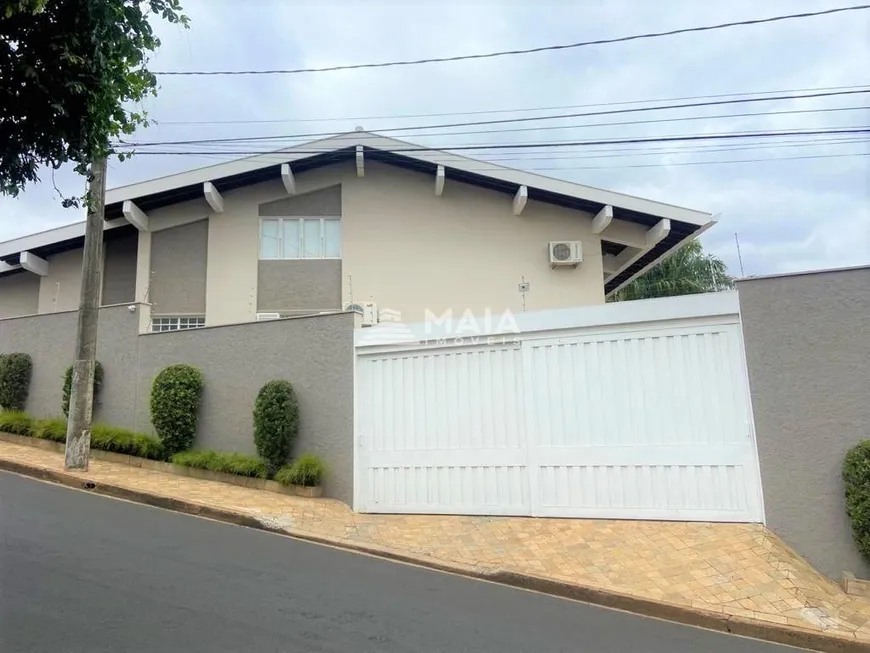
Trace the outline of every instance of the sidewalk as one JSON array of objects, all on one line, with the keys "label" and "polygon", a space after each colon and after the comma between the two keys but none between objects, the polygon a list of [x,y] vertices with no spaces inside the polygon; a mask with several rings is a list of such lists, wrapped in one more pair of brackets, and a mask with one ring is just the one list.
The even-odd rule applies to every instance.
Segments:
[{"label": "sidewalk", "polygon": [[[682,615],[673,619],[717,628],[709,618],[718,616],[723,629],[785,642],[789,632],[806,634],[805,646],[819,646],[819,634],[828,635],[824,650],[859,650],[858,642],[870,644],[870,601],[848,596],[836,584],[820,575],[760,525],[487,517],[375,515],[354,514],[345,504],[330,499],[304,499],[93,460],[87,473],[63,473],[63,454],[0,441],[0,468],[47,476],[62,482],[91,481],[101,489],[108,487],[174,500],[170,508],[199,513],[198,506],[238,515],[237,524],[253,519],[267,528],[325,542],[518,585],[551,591],[547,585],[579,587],[577,592],[553,592],[668,618],[669,610]],[[661,605],[659,610],[635,606]],[[685,617],[694,613],[701,615],[695,620]],[[740,621],[740,629],[728,625]]]}]

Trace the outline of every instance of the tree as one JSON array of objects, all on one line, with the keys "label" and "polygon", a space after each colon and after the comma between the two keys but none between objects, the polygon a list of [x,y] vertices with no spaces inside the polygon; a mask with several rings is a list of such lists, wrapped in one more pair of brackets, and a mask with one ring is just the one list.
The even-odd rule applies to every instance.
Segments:
[{"label": "tree", "polygon": [[[73,163],[77,172],[87,176],[93,159],[111,154],[111,140],[124,134],[131,134],[141,124],[148,124],[145,113],[128,109],[156,92],[156,77],[147,69],[148,55],[161,45],[148,21],[149,15],[186,26],[189,19],[180,13],[180,0],[0,0],[2,8],[0,12],[0,193],[16,196],[27,184],[39,181],[40,166],[56,169],[67,163]],[[67,205],[75,204],[75,200],[65,200]]]},{"label": "tree", "polygon": [[615,294],[614,301],[623,301],[712,292],[733,288],[733,280],[727,273],[727,267],[721,259],[714,255],[704,253],[700,241],[692,240],[642,275],[636,278]]},{"label": "tree", "polygon": [[[90,441],[103,230],[106,161],[112,150],[112,139],[133,132],[139,124],[147,124],[144,112],[131,111],[128,106],[156,93],[156,77],[147,68],[148,54],[161,45],[147,20],[153,15],[186,26],[189,19],[180,13],[180,0],[0,0],[0,155],[0,193],[16,196],[27,184],[39,181],[38,173],[41,165],[54,169],[71,162],[78,173],[87,176],[89,186],[86,198],[88,212],[83,253],[82,283],[66,447],[65,467],[87,470]],[[79,205],[75,197],[63,200],[65,206]]]}]

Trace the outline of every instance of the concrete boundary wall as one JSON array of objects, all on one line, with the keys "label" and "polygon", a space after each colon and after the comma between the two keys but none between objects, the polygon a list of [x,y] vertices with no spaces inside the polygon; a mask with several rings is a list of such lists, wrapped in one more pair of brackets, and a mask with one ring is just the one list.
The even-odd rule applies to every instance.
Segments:
[{"label": "concrete boundary wall", "polygon": [[822,572],[839,581],[843,571],[851,571],[861,578],[870,578],[870,564],[862,559],[853,541],[844,501],[844,489],[841,477],[844,454],[861,440],[870,439],[870,267],[753,278],[737,281],[766,514],[766,525]]},{"label": "concrete boundary wall", "polygon": [[[295,453],[314,453],[322,457],[330,469],[324,493],[350,503],[353,491],[353,314],[343,313],[140,335],[138,312],[123,305],[100,309],[98,357],[105,369],[105,381],[95,414],[96,420],[152,434],[149,404],[151,382],[159,371],[170,364],[187,363],[200,367],[206,380],[195,447],[255,454],[252,431],[253,403],[259,388],[270,379],[283,378],[292,382],[300,401],[300,431]],[[38,417],[61,415],[62,374],[73,358],[77,312],[63,312],[0,320],[0,353],[23,352],[33,356],[34,365],[27,410]]]}]

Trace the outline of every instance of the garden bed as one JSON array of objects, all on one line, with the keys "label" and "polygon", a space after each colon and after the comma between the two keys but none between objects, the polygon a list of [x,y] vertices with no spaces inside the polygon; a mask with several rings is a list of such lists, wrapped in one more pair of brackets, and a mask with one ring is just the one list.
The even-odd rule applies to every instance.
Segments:
[{"label": "garden bed", "polygon": [[[224,483],[281,494],[315,498],[322,495],[322,486],[310,487],[291,485],[283,485],[275,481],[254,477],[243,476],[180,465],[91,448],[90,459],[117,463],[170,474]],[[12,443],[63,453],[65,449],[64,443],[41,439],[30,436],[0,432],[0,440]]]}]

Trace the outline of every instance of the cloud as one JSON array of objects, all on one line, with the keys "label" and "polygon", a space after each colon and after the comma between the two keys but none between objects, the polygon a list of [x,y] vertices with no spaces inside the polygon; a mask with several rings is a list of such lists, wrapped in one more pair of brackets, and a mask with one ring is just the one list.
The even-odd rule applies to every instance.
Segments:
[{"label": "cloud", "polygon": [[[359,125],[371,130],[541,114],[536,112],[407,118],[389,116],[532,107],[563,106],[760,91],[869,84],[865,66],[870,57],[870,12],[855,13],[523,56],[420,66],[272,77],[160,77],[160,95],[146,105],[158,124],[134,136],[140,140],[172,140],[347,131]],[[192,29],[156,24],[163,46],[151,62],[155,70],[313,67],[491,51],[579,41],[796,12],[792,0],[705,2],[694,0],[599,0],[576,3],[553,0],[538,3],[446,0],[437,4],[374,0],[364,3],[336,0],[314,3],[263,0],[249,4],[215,0],[184,0]],[[732,143],[690,147],[565,149],[511,156],[490,153],[484,157],[515,168],[538,169],[544,174],[722,214],[721,223],[705,234],[704,243],[737,270],[732,235],[739,232],[748,274],[869,262],[870,156],[707,165],[694,165],[698,161],[870,153],[868,141],[822,145],[806,137],[802,143]],[[431,146],[643,137],[742,130],[777,130],[870,124],[870,110],[726,118],[712,116],[733,113],[867,106],[867,95],[531,123],[389,134]],[[42,184],[27,190],[18,199],[0,198],[0,240],[81,219],[81,212],[62,210],[47,173]],[[111,187],[224,160],[229,156],[139,156],[126,163],[113,162],[108,174]],[[583,124],[701,115],[709,119],[680,122],[587,127]],[[65,168],[54,176],[64,194],[80,192],[82,181]],[[284,120],[289,122],[217,124],[174,124],[202,120]],[[571,128],[447,135],[443,134],[536,126]],[[827,0],[804,0],[800,12],[835,7]],[[274,147],[303,141],[289,137]],[[219,149],[251,150],[251,144]]]}]

